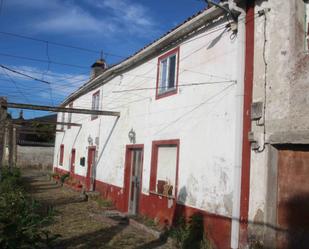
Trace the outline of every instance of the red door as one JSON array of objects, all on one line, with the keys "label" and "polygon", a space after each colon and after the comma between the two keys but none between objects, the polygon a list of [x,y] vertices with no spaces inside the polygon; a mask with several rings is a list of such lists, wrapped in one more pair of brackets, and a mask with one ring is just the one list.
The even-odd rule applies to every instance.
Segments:
[{"label": "red door", "polygon": [[95,155],[96,147],[89,147],[88,150],[88,157],[87,166],[86,183],[86,190],[89,191],[94,189],[91,189],[91,185],[93,176],[93,167],[95,160]]},{"label": "red door", "polygon": [[75,149],[72,149],[71,154],[71,159],[70,170],[70,174],[73,175],[74,175],[75,169],[75,153],[76,155],[75,151],[76,153]]},{"label": "red door", "polygon": [[277,216],[279,228],[277,234],[277,249],[309,249],[309,166],[309,146],[302,146],[291,145],[284,148],[280,149],[278,155],[278,211]]}]

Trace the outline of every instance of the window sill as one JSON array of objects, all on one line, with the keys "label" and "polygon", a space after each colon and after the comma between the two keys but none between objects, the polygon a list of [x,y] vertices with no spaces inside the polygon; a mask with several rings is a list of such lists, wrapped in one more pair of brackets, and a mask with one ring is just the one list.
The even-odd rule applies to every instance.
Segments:
[{"label": "window sill", "polygon": [[166,97],[176,94],[177,94],[177,88],[173,89],[168,91],[166,91],[162,93],[157,93],[156,95],[156,99],[160,99]]},{"label": "window sill", "polygon": [[176,200],[174,199],[177,199],[173,196],[161,194],[154,191],[149,191],[149,193],[155,195],[163,197],[170,199]]}]

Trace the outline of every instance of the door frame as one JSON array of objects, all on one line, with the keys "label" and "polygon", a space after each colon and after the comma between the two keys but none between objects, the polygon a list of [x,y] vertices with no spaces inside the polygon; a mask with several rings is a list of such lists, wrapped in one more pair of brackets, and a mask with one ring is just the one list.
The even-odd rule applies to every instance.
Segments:
[{"label": "door frame", "polygon": [[91,174],[93,170],[92,166],[93,166],[94,163],[92,162],[90,165],[89,160],[90,158],[89,157],[90,151],[94,151],[94,154],[93,161],[95,161],[96,146],[89,146],[87,150],[87,169],[85,181],[86,189],[88,191],[92,190],[91,189]]},{"label": "door frame", "polygon": [[[131,167],[132,151],[138,149],[142,151],[141,171],[141,175],[139,196],[138,201],[138,208],[139,209],[141,201],[142,185],[143,172],[144,154],[144,144],[136,144],[132,145],[126,145],[125,158],[124,178],[124,198],[123,208],[124,212],[128,212],[129,210],[129,202],[131,183],[131,175],[132,171]],[[137,214],[138,212],[139,211],[137,209]]]},{"label": "door frame", "polygon": [[[76,149],[74,148],[72,148],[71,153],[70,168],[70,175],[71,173],[73,177],[75,174],[75,170],[76,154]],[[74,164],[73,166],[73,162],[74,160]],[[73,157],[74,154],[74,159]]]}]

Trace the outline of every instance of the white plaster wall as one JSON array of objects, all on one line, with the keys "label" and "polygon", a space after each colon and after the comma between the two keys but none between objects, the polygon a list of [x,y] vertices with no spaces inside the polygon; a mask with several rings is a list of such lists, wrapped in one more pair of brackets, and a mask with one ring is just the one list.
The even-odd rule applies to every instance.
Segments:
[{"label": "white plaster wall", "polygon": [[233,42],[230,38],[231,33],[220,30],[210,34],[202,33],[180,44],[179,84],[189,84],[195,82],[222,82],[207,85],[179,87],[178,94],[157,100],[155,98],[155,89],[117,93],[113,91],[138,88],[152,88],[156,87],[157,63],[158,56],[133,69],[116,77],[106,84],[88,93],[74,101],[74,107],[91,108],[91,99],[94,92],[100,89],[101,97],[101,106],[103,110],[121,111],[121,118],[103,116],[91,121],[90,115],[72,115],[72,122],[82,122],[82,128],[74,127],[62,133],[57,133],[56,139],[54,165],[58,166],[60,144],[64,143],[64,169],[69,169],[69,155],[73,146],[76,150],[76,162],[75,169],[77,174],[86,175],[86,167],[79,166],[79,157],[83,156],[87,157],[88,136],[99,137],[99,144],[97,154],[97,161],[96,178],[101,181],[118,186],[123,188],[124,174],[125,146],[130,143],[128,137],[128,132],[133,128],[136,133],[136,144],[144,144],[143,184],[142,188],[143,194],[148,194],[149,189],[152,140],[180,139],[178,201],[187,205],[219,214],[230,216],[232,207],[233,177],[235,136],[235,83],[231,82],[221,83],[224,81],[236,79],[237,56],[237,37]]}]

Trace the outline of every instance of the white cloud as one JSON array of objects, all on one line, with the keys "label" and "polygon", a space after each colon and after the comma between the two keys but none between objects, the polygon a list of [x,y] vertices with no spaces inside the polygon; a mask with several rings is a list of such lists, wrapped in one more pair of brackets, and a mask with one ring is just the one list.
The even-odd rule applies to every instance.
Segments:
[{"label": "white cloud", "polygon": [[[97,34],[107,36],[112,36],[125,33],[135,34],[145,36],[145,29],[150,30],[154,30],[156,22],[151,18],[147,8],[140,4],[133,3],[128,0],[84,0],[79,2],[71,0],[69,1],[51,0],[30,0],[24,1],[12,0],[8,2],[15,8],[18,8],[27,12],[34,12],[38,14],[29,17],[23,25],[28,25],[28,28],[35,32],[54,33],[58,33],[63,34],[81,32],[90,32],[86,35]],[[88,4],[88,8],[82,7],[81,3]]]}]

